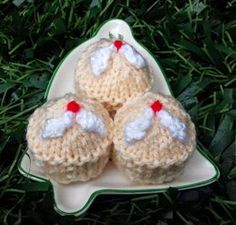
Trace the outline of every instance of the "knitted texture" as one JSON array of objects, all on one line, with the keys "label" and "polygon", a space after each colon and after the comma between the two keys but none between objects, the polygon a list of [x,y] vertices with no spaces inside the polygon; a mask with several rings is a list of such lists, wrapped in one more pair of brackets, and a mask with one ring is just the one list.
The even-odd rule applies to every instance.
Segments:
[{"label": "knitted texture", "polygon": [[126,102],[128,98],[138,95],[140,93],[144,93],[150,90],[152,83],[152,79],[146,66],[139,68],[135,67],[132,63],[130,63],[122,52],[122,48],[118,51],[112,50],[109,57],[108,65],[104,67],[104,69],[99,76],[96,76],[93,71],[91,64],[91,57],[100,49],[104,47],[110,47],[113,43],[112,41],[105,39],[101,39],[101,40],[89,46],[81,55],[78,62],[75,74],[75,88],[76,92],[80,95],[82,94],[97,100],[102,103],[107,110],[112,114]]},{"label": "knitted texture", "polygon": [[[181,174],[186,163],[191,156],[196,147],[196,136],[194,124],[192,123],[189,115],[184,110],[180,103],[175,98],[159,95],[161,94],[145,93],[147,94],[131,98],[125,103],[123,107],[118,110],[114,120],[114,148],[112,156],[113,160],[119,169],[131,179],[134,183],[149,184],[158,184],[171,181]],[[185,142],[182,142],[175,137],[167,127],[161,125],[160,118],[157,114],[152,117],[150,128],[146,130],[146,133],[143,138],[132,143],[127,142],[125,139],[125,130],[128,124],[143,115],[145,110],[153,104],[152,103],[158,100],[162,103],[165,110],[180,121],[185,124],[186,128],[187,138]],[[143,128],[141,124],[139,128]]]},{"label": "knitted texture", "polygon": [[[64,97],[49,101],[39,108],[31,115],[27,129],[27,136],[28,148],[36,165],[49,177],[60,183],[68,183],[78,181],[86,181],[99,175],[103,170],[110,156],[110,146],[112,142],[113,131],[112,133],[113,123],[109,116],[108,112],[98,103],[91,100],[77,97],[71,94],[69,94]],[[83,130],[78,123],[74,122],[70,127],[65,130],[62,136],[53,138],[43,138],[42,134],[47,119],[52,118],[60,118],[65,112],[67,104],[74,100],[80,104],[81,108],[93,113],[103,121],[106,131],[105,135],[101,135],[96,132],[91,132]]]}]

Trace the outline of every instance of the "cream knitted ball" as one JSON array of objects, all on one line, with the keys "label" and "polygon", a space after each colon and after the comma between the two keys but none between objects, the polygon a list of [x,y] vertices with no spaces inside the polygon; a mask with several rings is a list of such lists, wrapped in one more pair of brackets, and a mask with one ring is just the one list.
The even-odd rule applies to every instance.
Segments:
[{"label": "cream knitted ball", "polygon": [[49,177],[60,183],[66,184],[71,182],[80,181],[86,181],[99,175],[103,170],[108,161],[110,153],[110,146],[112,142],[112,136],[113,123],[109,116],[108,112],[98,103],[87,99],[76,97],[71,94],[64,96],[64,97],[49,101],[35,111],[30,117],[27,132],[27,139],[29,152],[38,167]]},{"label": "cream knitted ball", "polygon": [[126,102],[127,99],[141,93],[149,91],[152,85],[152,78],[148,71],[148,67],[144,58],[130,45],[119,40],[113,41],[106,39],[102,39],[99,41],[92,44],[83,52],[79,58],[75,74],[75,89],[78,94],[84,94],[91,98],[95,99],[102,103],[109,112],[113,113]]},{"label": "cream knitted ball", "polygon": [[114,140],[113,160],[119,169],[131,180],[136,183],[147,184],[158,184],[171,181],[180,175],[186,163],[191,156],[196,147],[196,137],[194,124],[191,121],[190,116],[186,113],[181,105],[176,99],[158,94],[146,93],[147,94],[129,99],[117,112],[114,119]]}]

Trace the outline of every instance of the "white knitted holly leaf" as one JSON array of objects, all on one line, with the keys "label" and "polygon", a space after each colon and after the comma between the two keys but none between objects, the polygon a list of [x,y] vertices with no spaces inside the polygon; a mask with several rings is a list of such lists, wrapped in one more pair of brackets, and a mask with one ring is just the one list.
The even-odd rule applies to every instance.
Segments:
[{"label": "white knitted holly leaf", "polygon": [[186,125],[177,118],[172,115],[167,111],[165,110],[161,110],[157,115],[160,121],[160,124],[164,127],[168,129],[173,137],[179,140],[180,142],[185,143],[187,140]]},{"label": "white knitted holly leaf", "polygon": [[90,61],[93,73],[94,73],[94,75],[98,76],[103,72],[104,72],[108,65],[109,61],[111,55],[114,50],[114,46],[112,45],[108,45],[110,46],[100,48],[96,50],[94,54],[91,56]]},{"label": "white knitted holly leaf", "polygon": [[145,66],[145,61],[143,57],[131,46],[127,44],[125,44],[120,48],[119,52],[124,55],[127,60],[134,66],[139,69]]},{"label": "white knitted holly leaf", "polygon": [[151,126],[153,114],[154,114],[151,108],[147,108],[141,116],[133,121],[127,124],[127,125],[125,128],[124,134],[126,142],[130,144],[132,144],[139,140],[143,139],[146,135],[147,131]]},{"label": "white knitted holly leaf", "polygon": [[46,139],[51,138],[56,138],[62,136],[67,128],[68,128],[72,125],[73,117],[73,113],[69,112],[65,112],[62,117],[56,118],[47,119],[45,123],[45,126],[42,132],[42,137]]},{"label": "white knitted holly leaf", "polygon": [[84,109],[81,109],[79,113],[76,116],[76,120],[77,122],[81,127],[84,131],[91,132],[95,132],[101,135],[104,135],[106,132],[106,128],[102,120],[93,113]]}]

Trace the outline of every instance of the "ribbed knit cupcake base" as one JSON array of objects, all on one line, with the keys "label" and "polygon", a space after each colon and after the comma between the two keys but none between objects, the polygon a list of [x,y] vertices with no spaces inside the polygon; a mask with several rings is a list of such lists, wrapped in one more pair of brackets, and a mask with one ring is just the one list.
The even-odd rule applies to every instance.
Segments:
[{"label": "ribbed knit cupcake base", "polygon": [[57,165],[52,165],[50,161],[41,161],[37,160],[37,156],[35,155],[32,156],[34,161],[35,161],[37,167],[50,179],[52,179],[59,183],[66,184],[67,184],[78,181],[87,181],[94,178],[98,176],[102,173],[104,169],[107,164],[110,155],[109,152],[105,152],[104,154],[100,156],[97,160],[93,161],[83,162],[83,164],[80,163],[79,160],[71,164],[67,164],[65,163]]},{"label": "ribbed knit cupcake base", "polygon": [[185,166],[186,162],[177,163],[163,167],[161,166],[152,167],[147,164],[139,165],[141,164],[134,164],[136,163],[132,161],[128,161],[119,154],[117,154],[117,151],[114,151],[112,157],[113,161],[120,171],[124,174],[133,182],[139,184],[160,184],[173,181],[173,180],[177,178],[183,173],[183,169]]},{"label": "ribbed knit cupcake base", "polygon": [[[112,156],[113,161],[121,172],[122,172],[133,182],[141,184],[159,184],[172,181],[180,175],[183,171],[183,169],[196,148],[196,137],[195,128],[189,116],[178,101],[172,97],[164,96],[159,94],[147,93],[130,99],[116,113],[114,120],[114,136],[113,140],[114,146]],[[158,112],[151,117],[150,127],[146,130],[146,134],[138,140],[134,140],[131,143],[127,142],[125,132],[128,124],[131,123],[139,118],[145,118],[144,113],[147,109],[151,110],[150,105],[157,100],[163,105],[163,110],[169,113],[175,121],[177,119],[186,125],[186,140],[184,141],[178,140],[173,134],[174,131],[167,127],[161,125],[161,119],[158,114]],[[131,134],[136,132],[140,135],[140,130],[146,125],[139,122],[137,126],[130,129]]]}]

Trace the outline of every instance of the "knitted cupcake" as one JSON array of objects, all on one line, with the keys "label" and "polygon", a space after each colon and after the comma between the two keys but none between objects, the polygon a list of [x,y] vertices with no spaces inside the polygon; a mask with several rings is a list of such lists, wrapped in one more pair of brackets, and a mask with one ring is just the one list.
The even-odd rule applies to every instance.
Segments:
[{"label": "knitted cupcake", "polygon": [[84,94],[91,98],[95,99],[102,103],[107,109],[110,112],[116,111],[129,97],[134,96],[140,93],[144,93],[151,89],[152,79],[149,73],[145,59],[134,49],[134,47],[120,40],[111,41],[106,39],[102,39],[88,47],[81,55],[78,61],[75,76],[75,90],[80,94]]},{"label": "knitted cupcake", "polygon": [[196,147],[195,127],[191,121],[190,117],[184,110],[180,103],[172,97],[163,96],[159,94],[147,93],[146,94],[129,100],[117,112],[114,123],[114,144],[113,159],[118,168],[126,174],[128,178],[134,182],[144,184],[158,184],[171,181],[180,175],[186,163],[191,156]]},{"label": "knitted cupcake", "polygon": [[29,120],[27,131],[27,139],[29,152],[38,167],[49,177],[60,183],[66,184],[71,182],[80,181],[86,181],[99,175],[103,170],[108,161],[110,151],[109,149],[112,142],[112,122],[107,111],[100,104],[90,100],[78,98],[70,94],[64,97],[49,101],[35,111]]}]

